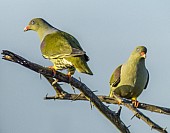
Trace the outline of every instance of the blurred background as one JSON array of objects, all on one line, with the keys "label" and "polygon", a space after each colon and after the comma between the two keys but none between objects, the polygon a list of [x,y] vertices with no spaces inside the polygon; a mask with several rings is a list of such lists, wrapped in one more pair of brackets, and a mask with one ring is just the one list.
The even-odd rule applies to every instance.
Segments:
[{"label": "blurred background", "polygon": [[[0,50],[6,49],[14,52],[24,57],[29,60],[45,66],[53,65],[50,61],[43,58],[40,51],[40,42],[37,33],[31,31],[24,33],[23,30],[31,19],[37,17],[42,17],[55,27],[71,34],[79,40],[80,44],[87,53],[90,58],[89,65],[95,76],[90,76],[76,72],[74,77],[79,78],[92,90],[98,90],[97,94],[109,95],[109,83],[110,77],[114,69],[120,64],[127,60],[132,50],[139,45],[145,45],[148,49],[146,64],[150,74],[150,80],[147,88],[138,99],[139,101],[162,106],[169,107],[169,98],[170,89],[169,85],[170,79],[170,72],[169,68],[170,64],[170,57],[169,53],[170,47],[170,1],[166,0],[162,1],[158,0],[139,0],[141,1],[131,0],[127,1],[121,0],[85,0],[87,1],[79,0],[47,0],[33,0],[27,1],[17,0],[13,1],[9,0],[1,1],[0,8]],[[46,94],[55,95],[55,92],[50,85],[44,78],[40,79],[40,75],[23,67],[13,63],[0,59],[0,133],[28,133],[32,132],[43,133],[48,132],[55,133],[53,132],[73,133],[77,132],[86,133],[96,132],[101,133],[106,132],[108,133],[119,132],[96,108],[90,109],[90,102],[80,101],[63,101],[55,100],[47,101],[43,100]],[[153,133],[157,131],[153,130],[141,120],[135,118],[131,120],[133,113],[123,106],[121,117],[125,124],[130,125],[130,131],[133,132],[144,133],[142,132]],[[141,110],[144,114],[148,116],[156,123],[170,131],[170,117],[168,116]],[[65,84],[62,86],[67,92],[74,93],[69,85]],[[110,109],[117,111],[120,107],[116,105],[110,105]]]}]

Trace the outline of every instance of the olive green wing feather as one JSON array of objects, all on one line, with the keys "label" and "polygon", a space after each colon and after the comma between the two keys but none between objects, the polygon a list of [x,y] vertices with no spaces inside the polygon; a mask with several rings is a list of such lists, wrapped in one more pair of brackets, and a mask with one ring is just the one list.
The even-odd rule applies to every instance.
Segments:
[{"label": "olive green wing feather", "polygon": [[122,65],[121,65],[117,67],[113,73],[110,79],[110,86],[115,87],[120,83],[121,78],[120,74],[121,76],[121,69]]},{"label": "olive green wing feather", "polygon": [[[65,39],[69,40],[69,43],[72,48],[75,48],[80,50],[83,51],[83,50],[77,39],[71,35],[63,31],[59,31]],[[84,57],[86,61],[89,61],[91,59],[85,54],[84,53]]]},{"label": "olive green wing feather", "polygon": [[67,40],[69,40],[70,44],[71,47],[82,50],[83,52],[83,50],[79,43],[77,39],[68,33],[67,33],[63,31],[59,31],[63,37]]},{"label": "olive green wing feather", "polygon": [[70,41],[65,38],[62,34],[59,33],[61,32],[56,32],[46,35],[41,43],[41,49],[42,55],[46,58],[62,58],[68,56],[77,56],[84,55],[85,53],[85,52],[77,48],[73,47],[71,47],[70,42]]}]

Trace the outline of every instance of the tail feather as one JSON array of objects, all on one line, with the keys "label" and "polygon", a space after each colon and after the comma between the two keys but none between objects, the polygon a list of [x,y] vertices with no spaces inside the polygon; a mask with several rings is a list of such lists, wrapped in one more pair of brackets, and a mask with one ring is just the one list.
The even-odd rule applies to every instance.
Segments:
[{"label": "tail feather", "polygon": [[76,65],[74,65],[78,72],[85,73],[86,74],[93,75],[93,74],[86,61],[85,60],[81,60],[81,61],[76,63]]},{"label": "tail feather", "polygon": [[[81,67],[77,68],[77,72],[78,70],[79,72],[91,75],[93,75],[93,74],[88,65],[84,68],[79,68]],[[86,62],[86,64],[87,64],[87,63]]]},{"label": "tail feather", "polygon": [[78,72],[87,74],[92,75],[93,75],[92,71],[90,69],[84,56],[80,56],[82,57],[71,57],[66,59],[69,60],[71,63],[72,61],[72,63]]}]

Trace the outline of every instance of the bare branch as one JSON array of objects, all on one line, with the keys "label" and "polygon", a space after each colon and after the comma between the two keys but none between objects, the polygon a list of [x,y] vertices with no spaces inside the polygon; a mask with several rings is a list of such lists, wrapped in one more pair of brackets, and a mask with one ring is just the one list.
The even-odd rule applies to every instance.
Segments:
[{"label": "bare branch", "polygon": [[[89,101],[107,118],[122,132],[130,132],[123,122],[121,121],[120,116],[121,109],[116,113],[112,111],[106,106],[101,102],[104,102],[110,104],[116,104],[121,101],[121,104],[125,106],[131,110],[135,115],[137,117],[141,119],[146,123],[153,129],[157,130],[157,131],[166,133],[167,131],[155,123],[146,116],[136,108],[134,108],[130,100],[120,98],[120,97],[111,98],[107,96],[99,95],[96,96],[85,84],[78,80],[73,77],[69,80],[67,76],[57,71],[55,76],[53,73],[51,69],[45,68],[37,64],[31,62],[18,55],[15,54],[9,51],[3,51],[3,59],[17,63],[30,69],[43,75],[49,82],[52,85],[56,92],[56,96],[47,96],[43,99],[48,100],[52,99],[69,100],[80,100]],[[140,102],[138,108],[141,109],[147,110],[153,112],[161,113],[163,114],[170,115],[170,110],[169,108],[161,107]],[[70,94],[63,90],[60,85],[59,82],[66,82],[80,90],[82,92],[80,96],[80,94]],[[53,84],[56,78],[59,81],[54,84]]]},{"label": "bare branch", "polygon": [[115,94],[114,93],[114,97],[115,97],[117,101],[121,101],[122,105],[123,105],[130,109],[134,114],[137,118],[141,119],[147,124],[152,128],[150,129],[154,129],[162,133],[167,133],[166,129],[165,129],[161,127],[150,119],[150,118],[146,116],[136,108],[134,107],[132,106],[134,105],[128,104],[130,103],[125,101],[127,100],[120,97]]},{"label": "bare branch", "polygon": [[50,77],[48,77],[44,75],[44,76],[52,86],[56,92],[56,96],[54,97],[65,97],[63,96],[68,95],[68,93],[62,89],[62,88],[59,84],[59,83],[52,84],[56,81],[52,78]]},{"label": "bare branch", "polygon": [[[65,75],[57,71],[56,70],[56,75],[53,75],[53,74],[52,70],[43,67],[37,64],[31,62],[18,55],[6,50],[3,50],[2,54],[4,55],[3,58],[3,59],[17,63],[32,70],[41,74],[45,76],[46,77],[56,78],[58,81],[63,82],[69,83],[73,86],[80,90],[90,102],[92,102],[95,107],[108,119],[122,132],[125,133],[130,133],[129,129],[126,126],[121,120],[119,116],[120,115],[116,113],[111,110],[101,102],[99,98],[83,83],[73,77],[70,79],[67,78],[69,77]],[[51,79],[48,79],[49,82],[51,82]]]},{"label": "bare branch", "polygon": [[159,113],[163,114],[170,115],[170,108],[162,107],[154,105],[144,103],[140,103],[138,107],[138,108],[146,110],[153,112]]},{"label": "bare branch", "polygon": [[[133,106],[131,102],[132,101],[130,101],[126,99],[122,99],[119,97],[116,98],[120,101],[121,101],[121,104],[125,106],[131,110],[135,115],[133,116],[135,116],[140,119],[141,119],[148,124],[151,128],[160,131],[158,132],[162,132],[166,133],[167,131],[155,123],[146,116],[141,112],[135,108]],[[70,94],[68,95],[64,96],[66,97],[58,97],[52,96],[48,96],[43,99],[47,100],[53,99],[66,100],[87,100],[85,96],[84,95],[74,94]],[[107,96],[97,95],[98,98],[103,102],[109,103],[116,104],[118,103],[116,99],[114,98],[110,98]],[[156,107],[158,106],[150,105],[145,104],[145,106],[149,106],[148,107],[150,106],[155,108]],[[139,102],[140,106],[144,104],[145,103],[140,103]],[[162,108],[164,107],[160,107],[158,108]],[[139,106],[138,108],[140,108]]]},{"label": "bare branch", "polygon": [[[170,115],[170,109],[168,108],[157,106],[145,103],[140,102],[138,107],[137,108],[149,111],[163,114]],[[60,97],[50,96],[43,98],[46,100],[54,99],[65,100],[74,100],[76,97],[76,100],[87,100],[84,95],[79,96],[76,94],[70,94],[65,97]],[[118,104],[118,103],[115,98],[111,98],[107,96],[103,95],[96,95],[101,101],[106,103],[109,104]],[[127,103],[131,104],[131,101],[130,100],[126,100]]]}]

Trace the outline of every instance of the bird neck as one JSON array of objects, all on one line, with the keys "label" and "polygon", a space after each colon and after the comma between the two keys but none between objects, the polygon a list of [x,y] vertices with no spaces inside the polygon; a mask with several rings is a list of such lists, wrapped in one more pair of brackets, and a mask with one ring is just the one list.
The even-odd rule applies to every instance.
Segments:
[{"label": "bird neck", "polygon": [[37,31],[39,37],[41,42],[42,42],[42,41],[46,35],[47,35],[53,32],[57,31],[58,30],[50,25],[46,25],[42,28],[39,28]]},{"label": "bird neck", "polygon": [[145,66],[145,60],[146,59],[142,58],[137,57],[139,58],[131,57],[130,57],[127,62],[127,64],[130,64],[130,66],[135,66],[133,65],[139,66],[137,65],[141,66]]}]

